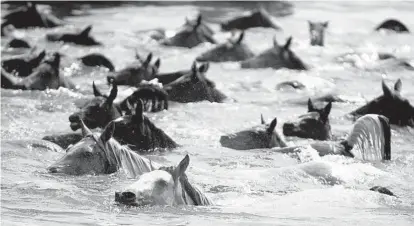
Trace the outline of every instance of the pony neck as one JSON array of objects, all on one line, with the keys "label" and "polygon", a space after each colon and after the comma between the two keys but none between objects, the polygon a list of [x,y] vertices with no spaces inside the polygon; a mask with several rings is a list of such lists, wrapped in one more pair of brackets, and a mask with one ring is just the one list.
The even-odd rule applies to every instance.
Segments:
[{"label": "pony neck", "polygon": [[149,172],[153,170],[158,169],[160,165],[150,160],[139,155],[131,150],[126,146],[121,145],[115,140],[111,137],[104,145],[103,151],[105,152],[106,157],[108,164],[107,170],[109,174],[115,172],[121,167],[130,177],[135,178],[141,175],[146,172]]}]

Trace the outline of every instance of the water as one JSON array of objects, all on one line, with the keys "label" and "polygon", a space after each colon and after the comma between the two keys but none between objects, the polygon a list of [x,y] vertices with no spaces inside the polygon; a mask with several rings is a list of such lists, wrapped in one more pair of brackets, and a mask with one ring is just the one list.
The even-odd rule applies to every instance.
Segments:
[{"label": "water", "polygon": [[[369,55],[377,51],[389,51],[400,57],[414,59],[413,34],[387,35],[372,32],[373,28],[387,17],[400,18],[412,31],[414,27],[413,13],[414,5],[410,2],[354,2],[350,3],[306,2],[294,2],[294,15],[273,19],[285,29],[279,33],[268,29],[250,29],[245,36],[247,44],[257,53],[271,46],[273,35],[281,44],[290,34],[294,37],[292,48],[304,61],[313,66],[312,70],[305,72],[266,69],[256,70],[240,70],[235,63],[212,64],[207,74],[224,93],[239,102],[218,104],[205,102],[184,104],[171,103],[168,111],[146,115],[158,126],[184,147],[158,157],[161,163],[168,165],[177,164],[187,152],[191,158],[188,174],[191,181],[203,189],[217,205],[206,207],[167,207],[121,208],[114,204],[114,192],[133,181],[120,172],[112,175],[88,176],[59,176],[48,174],[45,169],[63,154],[31,145],[46,135],[70,132],[68,116],[77,109],[74,103],[92,97],[92,80],[104,91],[110,90],[105,81],[106,70],[82,67],[74,58],[92,52],[100,52],[109,57],[118,69],[132,62],[135,49],[143,56],[151,51],[162,60],[161,71],[166,72],[188,68],[198,54],[212,47],[209,43],[193,49],[169,48],[161,47],[138,31],[158,27],[174,29],[181,25],[185,16],[194,17],[199,9],[211,16],[210,20],[219,18],[210,6],[144,6],[126,5],[90,10],[85,15],[65,18],[73,25],[50,30],[34,29],[18,32],[33,44],[50,50],[59,50],[70,56],[63,59],[61,72],[70,77],[82,90],[77,93],[64,89],[47,91],[23,91],[1,90],[1,181],[1,221],[3,225],[59,225],[80,224],[87,225],[317,225],[412,225],[414,209],[414,129],[392,127],[392,161],[384,163],[369,163],[338,156],[317,157],[311,150],[303,152],[299,160],[267,150],[239,151],[222,148],[219,143],[220,135],[260,124],[260,112],[269,122],[274,116],[278,118],[277,130],[281,133],[282,123],[306,112],[306,105],[292,104],[292,100],[305,100],[309,97],[325,92],[335,92],[345,96],[351,103],[334,103],[330,118],[335,137],[346,136],[353,123],[344,115],[381,93],[381,78],[391,86],[400,77],[403,83],[402,95],[414,103],[414,81],[412,72],[391,67],[378,68],[372,60],[360,57],[355,68],[333,60],[339,55],[353,51],[358,51]],[[94,25],[92,32],[106,47],[84,47],[46,43],[44,33],[85,27],[90,24]],[[324,48],[309,46],[307,20],[330,21]],[[288,80],[299,80],[307,85],[308,89],[300,92],[275,90],[276,84]],[[374,185],[386,186],[399,197],[394,198],[367,190]],[[309,142],[295,138],[285,138],[290,145]],[[230,34],[219,33],[216,38],[224,41]],[[3,57],[13,54],[2,47]],[[218,30],[218,25],[213,23],[212,28]]]}]

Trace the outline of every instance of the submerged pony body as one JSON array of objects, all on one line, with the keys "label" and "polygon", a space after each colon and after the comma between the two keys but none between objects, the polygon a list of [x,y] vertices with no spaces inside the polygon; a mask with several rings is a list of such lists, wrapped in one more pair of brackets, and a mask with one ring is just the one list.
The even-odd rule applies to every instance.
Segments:
[{"label": "submerged pony body", "polygon": [[119,192],[115,192],[115,201],[121,204],[133,206],[158,205],[167,205],[171,206],[176,205],[198,205],[196,206],[212,205],[213,203],[210,199],[197,188],[189,182],[185,172],[189,164],[189,157],[187,154],[184,159],[175,167],[162,167],[158,169],[142,175],[136,182]]},{"label": "submerged pony body", "polygon": [[114,139],[112,137],[115,127],[114,123],[110,123],[101,134],[97,133],[92,133],[81,121],[83,139],[66,150],[66,154],[60,159],[49,167],[48,170],[51,173],[59,173],[73,175],[96,174],[110,174],[116,172],[121,168],[131,177],[135,178],[143,173],[157,169],[161,166],[135,153],[127,147],[120,144]]}]

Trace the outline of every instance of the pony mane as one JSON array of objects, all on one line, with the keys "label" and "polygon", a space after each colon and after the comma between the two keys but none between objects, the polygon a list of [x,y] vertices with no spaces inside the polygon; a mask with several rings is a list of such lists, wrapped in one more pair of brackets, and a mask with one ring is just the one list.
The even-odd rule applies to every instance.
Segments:
[{"label": "pony mane", "polygon": [[[183,196],[188,195],[192,201],[193,201],[194,205],[199,206],[212,205],[213,203],[207,196],[196,187],[191,184],[188,179],[187,175],[184,173],[179,179],[183,192]],[[158,168],[158,170],[163,170],[171,174],[172,175],[175,169],[175,166],[171,166],[167,167],[163,166]],[[183,197],[184,202],[187,204],[185,197]]]},{"label": "pony mane", "polygon": [[108,169],[108,173],[112,173],[117,171],[117,169],[122,168],[130,177],[135,178],[143,174],[143,173],[152,171],[161,167],[156,163],[150,160],[139,155],[126,146],[119,144],[116,140],[112,138],[108,140],[105,144],[102,144],[102,141],[96,137],[96,135],[92,136],[105,154],[109,165]]},{"label": "pony mane", "polygon": [[368,114],[363,116],[357,120],[351,132],[346,140],[349,145],[353,147],[351,151],[354,156],[364,160],[376,161],[383,160],[389,160],[391,155],[390,142],[390,129],[388,119],[383,116],[372,114]]}]

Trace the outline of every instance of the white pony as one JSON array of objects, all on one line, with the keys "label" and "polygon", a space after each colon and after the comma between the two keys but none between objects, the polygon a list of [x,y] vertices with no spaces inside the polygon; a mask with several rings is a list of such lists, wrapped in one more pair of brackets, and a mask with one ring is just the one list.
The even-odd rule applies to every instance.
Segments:
[{"label": "white pony", "polygon": [[141,175],[138,181],[129,186],[123,192],[115,192],[115,201],[122,204],[134,206],[155,205],[211,205],[213,204],[211,200],[197,188],[190,184],[186,175],[185,172],[189,164],[190,159],[187,154],[182,161],[175,167],[162,167],[159,169]]}]

